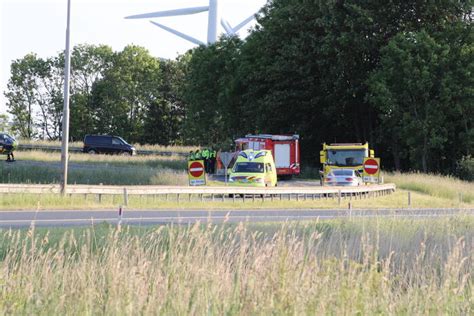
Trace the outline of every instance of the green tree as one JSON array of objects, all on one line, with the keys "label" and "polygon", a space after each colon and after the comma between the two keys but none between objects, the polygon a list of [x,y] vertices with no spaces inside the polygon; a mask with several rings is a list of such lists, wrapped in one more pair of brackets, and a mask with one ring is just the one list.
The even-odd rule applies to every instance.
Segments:
[{"label": "green tree", "polygon": [[[90,45],[85,44],[75,46],[71,55],[71,88],[70,111],[70,135],[72,139],[77,140],[83,139],[84,135],[93,132],[98,128],[93,124],[97,122],[93,117],[94,112],[97,105],[93,103],[92,94],[92,87],[104,77],[104,73],[112,67],[114,54],[111,48],[105,45]],[[64,64],[64,58],[61,54],[61,60],[63,66]]]},{"label": "green tree", "polygon": [[[444,32],[436,39],[425,31],[400,33],[382,50],[382,58],[380,68],[371,78],[372,102],[380,111],[381,120],[387,136],[391,134],[391,140],[394,145],[393,149],[403,146],[408,154],[412,168],[428,171],[441,170],[445,168],[455,169],[456,158],[461,158],[458,148],[460,144],[465,149],[460,152],[468,155],[470,148],[473,117],[465,114],[472,113],[472,79],[467,75],[474,65],[472,54],[470,60],[463,55],[464,48],[457,48],[442,39],[446,36]],[[463,138],[467,136],[467,142],[457,137],[460,133],[464,132]],[[444,161],[451,160],[450,166]],[[466,47],[472,47],[472,43]],[[465,63],[460,63],[460,59]]]},{"label": "green tree", "polygon": [[132,142],[143,142],[144,127],[147,110],[151,105],[161,101],[160,86],[162,82],[159,59],[151,56],[147,50],[141,47],[130,45],[114,55],[112,66],[104,72],[104,77],[93,86],[92,96],[95,107],[92,117],[92,123],[97,133],[107,133],[120,135]]},{"label": "green tree", "polygon": [[[49,102],[54,95],[54,88],[50,84],[50,75],[51,61],[39,58],[34,54],[28,54],[24,57],[16,60],[11,64],[11,76],[8,83],[8,90],[5,94],[7,101],[8,112],[13,115],[13,129],[20,137],[31,138],[39,134],[43,138],[49,131],[48,120],[47,115]],[[43,133],[39,133],[38,126],[42,132]],[[37,114],[41,115],[38,120]]]},{"label": "green tree", "polygon": [[155,101],[148,104],[144,124],[144,130],[143,141],[149,143],[155,143],[164,145],[179,144],[183,143],[182,134],[182,128],[185,111],[185,104],[182,98],[182,93],[181,88],[184,83],[185,68],[188,55],[184,55],[175,61],[171,60],[161,61],[160,66],[161,84],[159,87],[160,98]]},{"label": "green tree", "polygon": [[191,52],[192,56],[187,68],[183,97],[187,105],[184,129],[185,138],[188,143],[207,145],[218,145],[230,143],[232,134],[238,126],[245,123],[240,120],[238,104],[236,100],[233,86],[234,82],[234,73],[237,68],[237,58],[242,42],[236,37],[224,37],[214,44],[196,48]]}]

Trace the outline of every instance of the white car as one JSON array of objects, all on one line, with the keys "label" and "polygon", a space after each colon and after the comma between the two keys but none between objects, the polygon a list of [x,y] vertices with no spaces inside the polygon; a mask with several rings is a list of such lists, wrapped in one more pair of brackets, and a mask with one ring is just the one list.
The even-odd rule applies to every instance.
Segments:
[{"label": "white car", "polygon": [[362,178],[359,172],[355,170],[351,169],[333,169],[327,176],[324,180],[324,185],[337,186],[358,186],[362,184]]}]

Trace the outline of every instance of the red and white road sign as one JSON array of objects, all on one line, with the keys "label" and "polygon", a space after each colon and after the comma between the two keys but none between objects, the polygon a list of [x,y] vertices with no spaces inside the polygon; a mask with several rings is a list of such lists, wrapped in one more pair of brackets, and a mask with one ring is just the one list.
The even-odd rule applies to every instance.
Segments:
[{"label": "red and white road sign", "polygon": [[374,159],[373,158],[365,160],[363,167],[365,172],[366,173],[370,175],[374,175],[378,173],[379,169],[379,163]]},{"label": "red and white road sign", "polygon": [[189,171],[190,175],[196,178],[198,178],[202,176],[204,172],[204,165],[199,161],[195,161],[191,163],[189,167]]}]

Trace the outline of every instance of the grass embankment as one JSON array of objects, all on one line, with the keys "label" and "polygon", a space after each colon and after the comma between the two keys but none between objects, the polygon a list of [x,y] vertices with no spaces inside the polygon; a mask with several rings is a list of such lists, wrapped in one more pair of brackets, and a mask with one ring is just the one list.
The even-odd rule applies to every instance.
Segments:
[{"label": "grass embankment", "polygon": [[173,227],[141,228],[97,226],[93,228],[72,230],[60,229],[50,231],[32,228],[28,231],[0,231],[0,314],[42,314],[46,315],[103,314],[241,315],[282,314],[300,315],[309,314],[352,315],[385,314],[422,315],[470,315],[473,311],[473,295],[474,222],[472,217],[454,217],[448,219],[426,220],[397,220],[393,219],[345,220],[290,225],[270,224]]},{"label": "grass embankment", "polygon": [[[85,184],[136,185],[142,184],[147,185],[187,185],[186,161],[183,157],[173,156],[168,157],[158,156],[124,156],[102,155],[70,154],[68,175],[69,183]],[[4,183],[40,183],[47,184],[60,182],[61,173],[60,154],[37,151],[24,151],[17,154],[18,161],[11,163],[0,163],[0,180]]]},{"label": "grass embankment", "polygon": [[434,197],[450,200],[462,199],[465,203],[470,203],[474,202],[474,182],[463,181],[453,177],[418,173],[389,173],[385,175],[385,182],[390,183],[395,183],[399,189],[420,193]]}]

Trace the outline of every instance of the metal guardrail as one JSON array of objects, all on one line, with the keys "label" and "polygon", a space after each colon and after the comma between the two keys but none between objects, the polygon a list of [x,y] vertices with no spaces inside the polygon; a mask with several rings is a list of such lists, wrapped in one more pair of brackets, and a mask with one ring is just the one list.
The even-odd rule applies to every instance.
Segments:
[{"label": "metal guardrail", "polygon": [[[37,150],[59,152],[61,151],[61,147],[58,146],[42,145],[18,144],[18,150]],[[181,152],[164,151],[142,150],[137,150],[137,155],[147,155],[170,156],[181,156],[185,157],[189,154]],[[69,152],[80,153],[84,152],[82,147],[69,147]]]},{"label": "metal guardrail", "polygon": [[[126,204],[129,195],[144,195],[165,196],[168,200],[168,196],[172,195],[176,196],[179,202],[180,196],[187,195],[189,200],[196,195],[202,200],[206,196],[214,200],[214,197],[221,196],[223,201],[225,196],[229,196],[235,199],[235,196],[240,195],[244,200],[249,194],[254,200],[257,195],[263,199],[268,195],[272,198],[286,196],[290,201],[293,197],[297,200],[304,199],[338,198],[339,199],[347,197],[358,199],[382,196],[390,194],[394,192],[396,188],[395,184],[383,184],[381,185],[371,185],[356,187],[276,187],[272,188],[260,187],[203,186],[199,187],[167,186],[122,186],[100,185],[68,185],[66,194],[71,195],[75,194],[90,195],[98,195],[100,201],[100,196],[105,195],[123,195],[125,204]],[[58,194],[60,191],[60,186],[55,184],[48,185],[38,184],[0,184],[0,193],[7,194]]]}]

